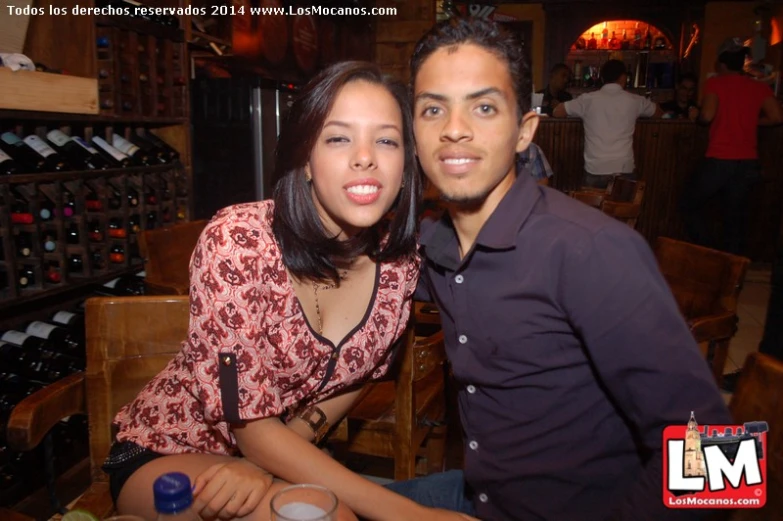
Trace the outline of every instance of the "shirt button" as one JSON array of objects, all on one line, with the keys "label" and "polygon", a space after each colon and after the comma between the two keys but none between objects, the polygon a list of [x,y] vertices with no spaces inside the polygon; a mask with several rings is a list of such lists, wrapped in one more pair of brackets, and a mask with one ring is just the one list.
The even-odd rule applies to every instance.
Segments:
[{"label": "shirt button", "polygon": [[458,284],[462,284],[464,280],[464,279],[463,275],[460,274],[455,277],[455,282]]},{"label": "shirt button", "polygon": [[486,493],[480,493],[478,497],[479,501],[483,503],[487,503],[489,499]]},{"label": "shirt button", "polygon": [[473,394],[476,392],[476,388],[472,385],[468,385],[466,388],[466,389],[469,394]]},{"label": "shirt button", "polygon": [[458,339],[459,343],[462,344],[466,344],[468,340],[467,336],[465,335],[460,335]]},{"label": "shirt button", "polygon": [[478,448],[478,443],[474,440],[469,442],[469,448],[472,450],[477,450]]}]

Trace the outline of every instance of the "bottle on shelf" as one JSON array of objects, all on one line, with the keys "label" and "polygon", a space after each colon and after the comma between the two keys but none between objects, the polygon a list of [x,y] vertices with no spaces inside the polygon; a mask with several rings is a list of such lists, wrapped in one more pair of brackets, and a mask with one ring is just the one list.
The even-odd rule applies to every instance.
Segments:
[{"label": "bottle on shelf", "polygon": [[131,234],[137,234],[141,229],[141,220],[139,214],[133,214],[129,216],[128,223],[128,227]]},{"label": "bottle on shelf", "polygon": [[112,189],[112,195],[108,198],[108,205],[109,209],[114,210],[118,210],[122,208],[122,197],[121,193],[117,189]]},{"label": "bottle on shelf", "polygon": [[642,45],[642,32],[639,26],[639,22],[636,22],[635,26],[634,35],[634,40],[632,46],[633,49],[637,50],[641,49]]},{"label": "bottle on shelf", "polygon": [[80,244],[80,235],[78,223],[72,222],[68,227],[66,231],[66,239],[67,243],[72,245],[76,245]]},{"label": "bottle on shelf", "polygon": [[139,206],[140,200],[138,191],[134,188],[129,186],[127,189],[127,198],[128,204],[130,208],[135,208]]},{"label": "bottle on shelf", "polygon": [[83,273],[84,269],[83,260],[81,254],[71,254],[68,259],[68,273],[75,274],[79,275]]},{"label": "bottle on shelf", "polygon": [[0,150],[0,176],[5,175],[11,175],[19,173],[21,171],[15,160],[1,149]]},{"label": "bottle on shelf", "polygon": [[99,220],[92,220],[87,223],[88,237],[90,241],[95,242],[102,242],[104,239],[104,235],[103,228]]},{"label": "bottle on shelf", "polygon": [[112,134],[112,145],[130,158],[136,164],[140,166],[150,166],[152,162],[147,152],[117,134]]},{"label": "bottle on shelf", "polygon": [[153,229],[157,228],[158,222],[158,215],[156,211],[150,211],[147,215],[145,229]]},{"label": "bottle on shelf", "polygon": [[145,188],[145,203],[148,205],[156,205],[158,202],[157,194],[155,188],[148,184]]},{"label": "bottle on shelf", "polygon": [[111,247],[109,257],[110,262],[116,264],[124,264],[126,259],[124,247],[120,245],[116,244]]},{"label": "bottle on shelf", "polygon": [[33,251],[32,238],[31,233],[22,231],[15,236],[16,249],[17,257],[24,258],[29,257],[33,255]]},{"label": "bottle on shelf", "polygon": [[52,315],[50,322],[65,327],[72,331],[72,334],[79,336],[84,337],[85,325],[85,315],[82,313],[77,313],[61,310]]},{"label": "bottle on shelf", "polygon": [[76,203],[75,198],[73,193],[67,189],[63,189],[63,200],[64,198],[63,207],[63,215],[66,217],[71,217],[76,215]]},{"label": "bottle on shelf", "polygon": [[83,339],[73,336],[67,328],[58,325],[43,321],[32,321],[25,329],[25,334],[44,340],[50,347],[50,349],[70,356],[81,357],[85,357]]},{"label": "bottle on shelf", "polygon": [[70,170],[73,168],[63,156],[50,146],[43,140],[36,135],[29,135],[24,138],[24,142],[32,149],[44,159],[44,169],[48,172],[57,172]]},{"label": "bottle on shelf", "polygon": [[91,263],[93,270],[102,270],[106,268],[106,263],[103,254],[100,250],[92,250],[91,253]]},{"label": "bottle on shelf", "polygon": [[45,384],[51,383],[76,372],[84,369],[84,360],[57,352],[52,345],[44,340],[19,331],[6,331],[0,338],[0,358],[6,367],[14,374]]},{"label": "bottle on shelf", "polygon": [[45,161],[43,157],[35,151],[27,144],[15,134],[11,132],[0,133],[0,148],[9,156],[13,159],[22,173],[30,173],[43,172],[45,169]]},{"label": "bottle on shelf", "polygon": [[57,284],[61,282],[61,275],[59,269],[59,265],[56,261],[51,261],[46,264],[44,274],[44,278],[46,282],[53,284]]},{"label": "bottle on shelf", "polygon": [[95,191],[89,189],[85,197],[85,209],[88,211],[94,211],[99,212],[103,210],[103,206],[98,195]]},{"label": "bottle on shelf", "polygon": [[76,169],[93,170],[104,168],[105,162],[97,155],[97,151],[93,154],[76,140],[57,129],[49,131],[46,135],[47,139],[58,152]]},{"label": "bottle on shelf", "polygon": [[621,46],[620,46],[622,50],[626,50],[630,49],[630,40],[628,39],[627,30],[628,29],[624,28],[622,34]]},{"label": "bottle on shelf", "polygon": [[57,247],[57,235],[56,231],[52,230],[46,230],[43,235],[44,235],[43,244],[43,248],[44,252],[50,253],[55,251]]},{"label": "bottle on shelf", "polygon": [[121,239],[127,237],[127,232],[124,226],[121,218],[110,218],[108,226],[108,233],[109,237]]},{"label": "bottle on shelf", "polygon": [[647,50],[651,49],[652,45],[652,36],[650,30],[650,26],[648,25],[645,35],[643,45],[643,49]]},{"label": "bottle on shelf", "polygon": [[21,289],[26,289],[35,286],[35,274],[31,266],[24,266],[18,271],[17,278],[18,287]]},{"label": "bottle on shelf", "polygon": [[143,150],[149,157],[152,163],[164,164],[170,162],[169,153],[165,150],[140,137],[139,134],[131,133],[130,137],[130,141]]},{"label": "bottle on shelf", "polygon": [[42,195],[39,199],[39,216],[42,221],[49,221],[53,219],[56,213],[56,207],[55,203],[46,196]]},{"label": "bottle on shelf", "polygon": [[12,199],[10,212],[11,222],[14,224],[32,224],[34,221],[33,213],[31,212],[29,203],[18,192],[12,188],[11,191],[11,195]]},{"label": "bottle on shelf", "polygon": [[616,36],[616,32],[612,30],[611,37],[609,40],[608,45],[611,50],[620,50],[621,48],[621,42]]},{"label": "bottle on shelf", "polygon": [[609,48],[608,47],[608,37],[609,35],[607,26],[607,22],[604,22],[602,31],[601,35],[600,48],[605,49]]},{"label": "bottle on shelf", "polygon": [[590,50],[595,50],[598,48],[598,44],[593,31],[590,38],[587,43],[587,49]]},{"label": "bottle on shelf", "polygon": [[91,169],[100,170],[111,168],[112,164],[100,154],[98,150],[93,147],[82,138],[78,136],[72,136],[71,140],[91,155],[89,162]]},{"label": "bottle on shelf", "polygon": [[122,168],[133,166],[132,160],[126,155],[107,142],[107,141],[100,137],[94,135],[92,142],[101,155],[111,163],[113,167]]},{"label": "bottle on shelf", "polygon": [[147,131],[143,133],[139,133],[138,135],[141,139],[145,140],[160,149],[166,152],[168,155],[169,162],[173,162],[178,160],[180,156],[178,151],[169,145],[163,140],[151,132]]},{"label": "bottle on shelf", "polygon": [[153,485],[154,502],[157,515],[157,521],[198,521],[200,518],[193,508],[193,497],[191,485],[189,478],[186,474],[178,472],[172,472],[158,476]]}]

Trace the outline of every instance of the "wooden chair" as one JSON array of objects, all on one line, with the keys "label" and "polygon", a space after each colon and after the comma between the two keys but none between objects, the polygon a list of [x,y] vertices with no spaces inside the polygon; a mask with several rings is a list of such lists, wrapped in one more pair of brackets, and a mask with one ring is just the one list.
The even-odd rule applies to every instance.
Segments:
[{"label": "wooden chair", "polygon": [[767,439],[767,504],[762,508],[736,511],[731,518],[732,521],[779,521],[783,512],[783,362],[766,355],[755,352],[747,357],[730,404],[732,416],[737,424],[754,421],[767,421],[769,428]]},{"label": "wooden chair", "polygon": [[659,266],[673,293],[678,305],[703,353],[710,363],[717,382],[721,383],[730,341],[736,332],[738,319],[736,313],[739,296],[750,260],[746,258],[661,236],[657,241],[655,251]]},{"label": "wooden chair", "polygon": [[141,296],[117,298],[93,298],[88,300],[86,308],[87,364],[85,372],[71,375],[26,398],[14,410],[9,421],[7,431],[8,444],[15,450],[28,451],[39,445],[46,434],[60,419],[75,414],[88,414],[91,479],[90,488],[78,499],[73,508],[82,508],[102,519],[111,515],[114,509],[110,495],[108,478],[101,468],[113,441],[112,420],[121,407],[132,400],[145,384],[158,373],[180,348],[183,340],[187,338],[189,311],[188,296]]},{"label": "wooden chair", "polygon": [[139,236],[139,246],[142,257],[145,261],[145,282],[147,294],[162,294],[187,295],[189,291],[189,264],[191,256],[200,235],[208,222],[207,220],[199,220],[174,225],[166,228],[146,230]]},{"label": "wooden chair", "polygon": [[416,336],[416,327],[408,327],[404,337],[403,352],[398,355],[399,367],[392,368],[386,380],[369,384],[363,390],[355,405],[342,423],[344,444],[335,448],[339,451],[394,459],[394,480],[415,478],[417,466],[417,456],[426,456],[427,469],[421,473],[439,472],[444,469],[447,427],[445,421],[446,398],[444,388],[446,358],[442,331],[439,326],[417,326],[425,336]]},{"label": "wooden chair", "polygon": [[636,181],[614,176],[605,190],[600,190],[585,188],[571,192],[570,196],[584,203],[599,209],[608,215],[625,223],[634,228],[641,211],[645,188],[645,181]]}]

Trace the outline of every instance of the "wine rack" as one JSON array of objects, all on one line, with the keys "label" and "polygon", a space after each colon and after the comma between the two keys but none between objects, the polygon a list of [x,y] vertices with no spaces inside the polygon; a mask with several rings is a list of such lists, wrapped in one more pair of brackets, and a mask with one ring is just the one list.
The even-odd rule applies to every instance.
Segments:
[{"label": "wine rack", "polygon": [[100,113],[107,116],[163,118],[185,118],[188,112],[186,91],[187,87],[186,48],[183,31],[147,22],[127,18],[97,17],[96,42]]}]

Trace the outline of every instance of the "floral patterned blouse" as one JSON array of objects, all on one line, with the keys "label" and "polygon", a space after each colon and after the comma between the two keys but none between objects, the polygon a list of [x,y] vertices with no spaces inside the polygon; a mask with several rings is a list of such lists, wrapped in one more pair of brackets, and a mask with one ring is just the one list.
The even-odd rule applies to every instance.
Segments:
[{"label": "floral patterned blouse", "polygon": [[180,352],[115,418],[118,441],[130,441],[162,454],[197,452],[228,455],[239,453],[229,424],[282,415],[289,407],[317,402],[365,380],[384,376],[391,361],[392,344],[402,335],[410,314],[411,301],[418,277],[419,261],[408,259],[377,264],[374,293],[363,319],[337,346],[315,332],[305,318],[272,233],[273,201],[234,205],[218,212],[202,233],[190,261],[190,330]]}]

